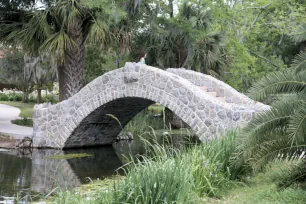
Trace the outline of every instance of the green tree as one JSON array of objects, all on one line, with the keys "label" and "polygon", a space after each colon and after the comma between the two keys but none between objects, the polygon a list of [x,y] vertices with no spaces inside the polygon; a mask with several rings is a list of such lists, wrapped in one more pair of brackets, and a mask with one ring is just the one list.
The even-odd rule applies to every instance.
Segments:
[{"label": "green tree", "polygon": [[241,91],[246,91],[256,81],[270,72],[284,69],[290,65],[294,57],[301,50],[301,43],[295,44],[291,39],[290,35],[295,27],[305,20],[305,8],[302,1],[298,0],[289,1],[285,0],[243,0],[245,1],[202,0],[211,10],[214,21],[212,21],[211,30],[215,32],[222,32],[226,34],[225,51],[227,57],[227,61],[225,73],[225,81],[235,88]]},{"label": "green tree", "polygon": [[[240,3],[236,3],[232,10],[228,11],[230,18],[226,22],[227,26],[226,27],[232,31],[230,38],[235,39],[237,43],[242,45],[244,49],[246,49],[251,57],[252,63],[244,64],[233,64],[229,71],[231,73],[227,79],[234,82],[244,82],[239,87],[243,86],[242,90],[246,90],[250,87],[252,83],[264,76],[270,72],[281,70],[290,66],[294,57],[300,50],[300,43],[295,43],[292,41],[290,36],[293,29],[303,21],[303,17],[306,14],[301,1],[291,1],[281,0],[277,1],[269,0],[256,0],[252,1],[248,0]],[[239,55],[233,60],[241,59]],[[244,67],[238,66],[243,65]]]},{"label": "green tree", "polygon": [[56,72],[56,64],[54,58],[53,58],[49,55],[45,54],[41,54],[41,56],[35,57],[33,57],[25,55],[24,59],[25,61],[25,68],[23,69],[28,70],[28,71],[32,77],[32,79],[31,79],[34,84],[37,91],[37,104],[40,104],[42,101],[41,92],[43,88],[48,89],[48,85],[51,83],[52,85],[56,80],[57,79]]},{"label": "green tree", "polygon": [[13,84],[17,86],[22,92],[23,90],[23,101],[24,103],[28,102],[28,97],[30,92],[31,93],[33,89],[34,84],[33,81],[33,76],[31,71],[25,68],[24,52],[18,49],[14,48],[7,48],[3,49],[5,57],[1,60],[0,69],[0,78],[2,82]]},{"label": "green tree", "polygon": [[32,54],[38,55],[40,51],[54,54],[57,58],[57,69],[60,88],[60,100],[64,100],[78,92],[82,88],[83,84],[85,44],[89,39],[98,44],[105,45],[116,42],[123,47],[129,46],[129,33],[123,29],[117,29],[118,22],[125,16],[122,8],[129,9],[132,4],[134,12],[141,2],[137,0],[133,1],[122,1],[110,2],[105,0],[101,1],[93,0],[89,1],[71,0],[59,0],[42,10],[25,10],[11,14],[7,14],[1,22],[0,27],[0,40],[4,43],[11,43],[19,45],[26,49]]}]

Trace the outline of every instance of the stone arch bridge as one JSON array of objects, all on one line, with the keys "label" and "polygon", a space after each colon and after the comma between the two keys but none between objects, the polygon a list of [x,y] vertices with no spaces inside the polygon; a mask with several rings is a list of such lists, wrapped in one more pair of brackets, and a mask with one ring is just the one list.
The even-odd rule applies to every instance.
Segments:
[{"label": "stone arch bridge", "polygon": [[[136,63],[126,63],[126,65],[122,68],[111,71],[95,79],[81,90],[75,95],[67,100],[55,105],[45,104],[35,106],[34,111],[34,132],[33,143],[35,147],[69,148],[112,144],[117,136],[125,125],[139,112],[150,105],[156,102],[170,109],[192,128],[201,141],[207,141],[219,136],[229,129],[244,126],[251,119],[255,112],[265,111],[269,106],[253,101],[226,84],[210,76],[184,69],[171,69],[164,70]],[[120,122],[120,123],[111,116],[115,116]]]}]

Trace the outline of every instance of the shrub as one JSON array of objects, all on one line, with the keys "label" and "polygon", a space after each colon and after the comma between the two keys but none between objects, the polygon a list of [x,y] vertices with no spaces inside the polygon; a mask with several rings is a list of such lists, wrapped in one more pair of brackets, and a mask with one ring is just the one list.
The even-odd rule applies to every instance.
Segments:
[{"label": "shrub", "polygon": [[8,101],[9,99],[9,97],[7,95],[3,94],[0,93],[0,101]]},{"label": "shrub", "polygon": [[42,96],[42,103],[49,102],[51,102],[53,104],[58,102],[58,101],[54,96],[50,95],[46,95]]},{"label": "shrub", "polygon": [[33,120],[25,117],[21,119],[19,119],[13,120],[12,123],[18,125],[22,126],[33,127]]},{"label": "shrub", "polygon": [[0,91],[0,101],[21,101],[22,99],[23,93],[20,91],[12,90],[8,90],[4,89],[3,91]]},{"label": "shrub", "polygon": [[28,100],[30,102],[36,103],[37,101],[36,97],[33,96],[35,95],[30,94]]},{"label": "shrub", "polygon": [[8,101],[14,101],[15,97],[14,95],[9,95],[8,97]]},{"label": "shrub", "polygon": [[23,99],[22,94],[15,94],[14,99],[14,101],[22,101],[22,97]]},{"label": "shrub", "polygon": [[[22,101],[23,97],[23,92],[15,90],[8,90],[4,89],[3,91],[0,91],[0,101]],[[42,94],[42,103],[46,102],[57,103],[58,101],[58,96],[54,95],[52,95],[48,91],[47,96],[45,91],[43,91]],[[37,101],[37,91],[35,91],[30,94],[29,95],[28,101],[31,102],[36,103]]]}]

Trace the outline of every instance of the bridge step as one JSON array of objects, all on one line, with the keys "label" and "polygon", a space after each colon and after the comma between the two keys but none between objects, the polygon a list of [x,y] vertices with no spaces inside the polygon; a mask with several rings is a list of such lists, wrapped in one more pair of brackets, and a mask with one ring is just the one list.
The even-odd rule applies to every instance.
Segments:
[{"label": "bridge step", "polygon": [[206,86],[202,86],[200,87],[203,91],[207,92],[208,88]]},{"label": "bridge step", "polygon": [[210,95],[221,101],[225,103],[227,103],[229,102],[226,102],[225,97],[221,97],[217,95],[217,92],[210,92],[208,91],[208,87],[204,86],[200,86],[201,89],[206,92]]},{"label": "bridge step", "polygon": [[207,92],[208,94],[216,98],[217,98],[217,93],[215,92]]}]

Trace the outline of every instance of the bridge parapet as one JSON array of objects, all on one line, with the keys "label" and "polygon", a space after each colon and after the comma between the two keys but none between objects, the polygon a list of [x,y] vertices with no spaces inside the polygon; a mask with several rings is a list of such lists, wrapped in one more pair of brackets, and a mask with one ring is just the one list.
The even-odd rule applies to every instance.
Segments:
[{"label": "bridge parapet", "polygon": [[216,92],[218,97],[224,97],[226,102],[251,108],[257,111],[264,111],[270,108],[270,106],[268,106],[259,102],[257,102],[251,99],[245,95],[239,92],[238,91],[227,84],[209,75],[204,74],[199,72],[196,72],[192,70],[187,70],[184,68],[168,68],[167,71],[178,75],[186,79],[195,85],[201,87],[203,86],[206,87],[208,92]]}]

